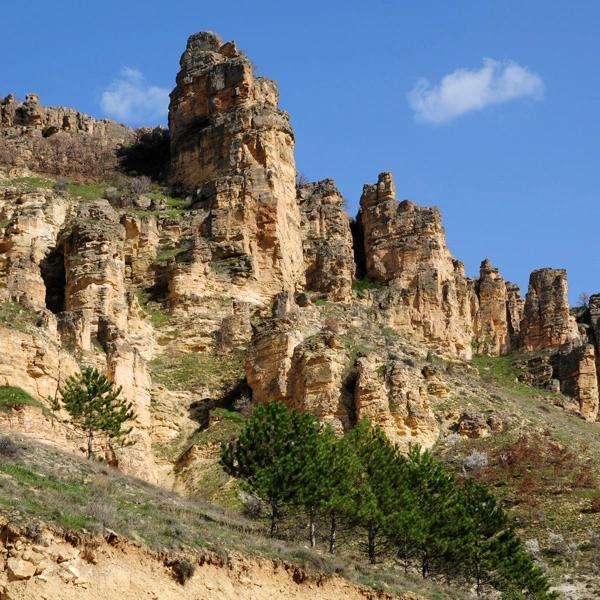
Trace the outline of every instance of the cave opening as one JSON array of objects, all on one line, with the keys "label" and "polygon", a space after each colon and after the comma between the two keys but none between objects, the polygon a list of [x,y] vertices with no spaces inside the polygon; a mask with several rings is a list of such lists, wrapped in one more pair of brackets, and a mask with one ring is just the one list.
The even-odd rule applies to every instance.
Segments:
[{"label": "cave opening", "polygon": [[44,282],[46,291],[45,296],[45,301],[46,307],[52,312],[56,314],[65,310],[65,297],[66,277],[64,259],[64,255],[62,247],[57,247],[51,251],[41,263],[40,266],[41,275]]}]

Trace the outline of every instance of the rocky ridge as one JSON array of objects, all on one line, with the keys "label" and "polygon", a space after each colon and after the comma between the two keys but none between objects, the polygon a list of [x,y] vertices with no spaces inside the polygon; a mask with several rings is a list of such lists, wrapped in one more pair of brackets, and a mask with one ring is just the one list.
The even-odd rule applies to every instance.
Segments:
[{"label": "rocky ridge", "polygon": [[[127,205],[106,192],[91,200],[61,190],[23,185],[29,174],[10,164],[0,180],[0,298],[6,318],[0,319],[3,348],[0,354],[0,385],[16,385],[46,404],[61,382],[83,364],[97,365],[117,381],[136,408],[135,447],[126,449],[102,448],[108,462],[150,480],[178,486],[178,461],[165,450],[205,426],[209,409],[226,403],[247,411],[254,404],[276,399],[313,413],[341,434],[365,415],[380,424],[392,439],[405,447],[412,441],[431,447],[439,437],[453,431],[465,436],[489,435],[504,425],[469,414],[440,413],[436,407],[461,393],[460,372],[469,373],[472,354],[500,356],[513,352],[526,353],[526,381],[570,396],[585,420],[597,420],[600,301],[593,295],[589,307],[574,315],[568,306],[566,273],[553,268],[533,272],[526,298],[485,259],[477,279],[466,277],[463,265],[449,252],[439,210],[397,199],[393,176],[386,172],[364,187],[356,220],[350,221],[333,180],[296,185],[293,133],[287,115],[278,108],[277,85],[255,75],[250,61],[235,45],[207,32],[189,38],[170,104],[170,185],[187,197],[177,210],[166,211],[166,201],[139,197]],[[17,163],[44,172],[39,149],[30,141],[73,135],[112,152],[135,134],[110,122],[96,122],[67,109],[42,109],[33,95],[22,105],[9,98],[2,103],[0,150],[20,148]],[[16,414],[0,414],[2,426],[25,430],[77,451],[79,443],[72,433],[29,407]],[[47,127],[60,128],[46,138]]]}]

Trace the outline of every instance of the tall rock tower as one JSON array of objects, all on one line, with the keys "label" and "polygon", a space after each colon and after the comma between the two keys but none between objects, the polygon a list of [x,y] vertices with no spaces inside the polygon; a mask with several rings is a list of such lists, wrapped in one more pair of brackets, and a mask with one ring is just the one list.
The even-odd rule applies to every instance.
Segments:
[{"label": "tall rock tower", "polygon": [[231,42],[225,43],[214,33],[203,32],[192,35],[181,58],[176,89],[170,94],[169,121],[171,133],[171,184],[177,191],[194,196],[195,207],[206,212],[200,233],[209,241],[212,260],[235,262],[237,271],[244,273],[249,287],[254,287],[260,296],[267,297],[283,289],[291,290],[303,284],[304,265],[300,227],[300,214],[296,198],[294,148],[294,138],[287,114],[278,109],[278,91],[275,82],[254,75],[251,61]]}]

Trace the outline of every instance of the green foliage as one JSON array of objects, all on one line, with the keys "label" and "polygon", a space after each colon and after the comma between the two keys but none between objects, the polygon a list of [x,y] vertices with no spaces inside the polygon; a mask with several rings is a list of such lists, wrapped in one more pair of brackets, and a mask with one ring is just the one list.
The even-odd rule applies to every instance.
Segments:
[{"label": "green foliage", "polygon": [[480,374],[483,379],[490,380],[518,395],[527,398],[538,395],[543,395],[548,396],[557,394],[541,388],[537,388],[522,382],[518,381],[520,372],[516,364],[517,357],[514,354],[502,356],[474,356],[471,363],[478,369]]},{"label": "green foliage", "polygon": [[238,439],[222,446],[221,463],[229,474],[242,479],[249,491],[259,496],[269,503],[271,514],[270,536],[277,535],[282,510],[285,505],[298,500],[304,492],[302,488],[306,459],[315,452],[318,435],[318,424],[310,414],[290,411],[280,402],[271,402],[258,407],[247,422]]},{"label": "green foliage", "polygon": [[72,182],[68,184],[68,191],[70,195],[87,200],[92,200],[101,198],[104,196],[107,185],[104,183],[74,183]]},{"label": "green foliage", "polygon": [[245,351],[235,350],[223,355],[216,354],[208,351],[195,353],[184,353],[178,352],[166,353],[153,359],[151,363],[153,373],[157,380],[171,390],[177,391],[194,389],[209,382],[213,385],[224,389],[234,387],[243,377],[243,368],[245,356]]},{"label": "green foliage", "polygon": [[386,287],[386,284],[374,281],[366,277],[364,278],[358,278],[353,281],[353,289],[356,294],[360,295],[369,290],[377,290]]},{"label": "green foliage", "polygon": [[56,401],[54,408],[58,410],[61,406],[70,414],[73,425],[87,435],[87,454],[90,459],[93,455],[93,446],[94,436],[99,433],[105,434],[111,441],[123,444],[127,444],[127,437],[133,429],[124,427],[125,423],[135,418],[132,404],[120,398],[121,386],[117,387],[95,368],[85,367],[79,375],[68,378],[64,386],[59,389],[60,400]]},{"label": "green foliage", "polygon": [[14,409],[18,409],[25,406],[32,406],[47,411],[46,407],[40,402],[19,387],[7,386],[0,386],[0,412],[8,412]]},{"label": "green foliage", "polygon": [[0,302],[0,325],[21,331],[28,332],[32,330],[37,325],[38,319],[37,313],[33,310],[18,303],[9,301]]},{"label": "green foliage", "polygon": [[491,586],[500,591],[520,590],[527,596],[541,600],[552,598],[545,575],[532,561],[494,497],[483,484],[467,479],[462,485],[430,454],[413,445],[406,456],[391,443],[383,431],[366,420],[361,420],[344,438],[338,439],[329,427],[320,428],[310,415],[289,410],[282,403],[272,402],[257,409],[242,430],[238,439],[222,446],[222,464],[228,473],[241,479],[245,488],[271,505],[271,536],[276,534],[286,508],[289,515],[299,511],[308,517],[309,539],[312,547],[316,545],[316,525],[325,517],[330,525],[329,544],[331,553],[336,550],[336,532],[340,522],[364,534],[366,553],[371,564],[390,554],[407,570],[417,568],[424,579],[434,575],[474,582],[478,595]]}]

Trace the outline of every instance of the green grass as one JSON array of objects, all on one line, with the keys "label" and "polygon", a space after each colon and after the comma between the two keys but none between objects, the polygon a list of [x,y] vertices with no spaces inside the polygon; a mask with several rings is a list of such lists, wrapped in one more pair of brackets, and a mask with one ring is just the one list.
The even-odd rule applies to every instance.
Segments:
[{"label": "green grass", "polygon": [[[264,557],[299,566],[313,576],[338,574],[353,582],[394,593],[411,590],[428,598],[455,600],[466,598],[461,592],[391,570],[387,564],[371,566],[351,552],[347,554],[340,547],[340,553],[334,557],[326,555],[322,546],[317,552],[293,542],[268,538],[263,525],[211,505],[200,497],[186,498],[125,475],[94,461],[88,461],[17,435],[21,451],[12,464],[0,464],[0,514],[6,515],[12,524],[24,526],[31,522],[49,521],[66,530],[101,532],[107,528],[124,537],[134,539],[157,552],[182,551],[212,551],[226,560],[232,554]],[[211,484],[220,484],[220,474],[213,471],[200,474],[199,481],[208,493]],[[230,423],[238,421],[241,417],[228,411],[219,411],[218,415]]]},{"label": "green grass", "polygon": [[30,332],[35,329],[38,321],[38,315],[36,311],[15,302],[6,301],[0,303],[0,325],[25,332]]},{"label": "green grass", "polygon": [[146,289],[141,289],[137,291],[137,297],[140,305],[144,311],[150,318],[153,327],[159,329],[168,325],[171,321],[171,316],[164,310],[162,308],[161,304],[152,300],[151,292]]},{"label": "green grass", "polygon": [[91,200],[98,199],[103,197],[108,186],[106,183],[99,182],[91,183],[74,183],[72,182],[68,184],[68,191],[71,196],[80,197],[86,200]]},{"label": "green grass", "polygon": [[514,393],[524,397],[529,397],[537,395],[551,396],[556,394],[547,390],[529,385],[518,380],[520,372],[515,363],[519,356],[514,355],[497,356],[493,357],[487,356],[474,356],[471,363],[477,368],[482,379],[493,382]]},{"label": "green grass", "polygon": [[387,285],[384,283],[377,282],[365,277],[366,278],[358,278],[354,280],[352,286],[355,293],[359,295],[368,290],[375,290],[384,288]]},{"label": "green grass", "polygon": [[167,248],[162,250],[157,254],[156,261],[162,263],[166,262],[182,253],[186,252],[189,248],[185,247],[174,247],[172,248]]},{"label": "green grass", "polygon": [[171,390],[180,391],[195,389],[203,385],[209,384],[216,387],[227,388],[235,384],[243,378],[244,374],[243,368],[245,356],[244,352],[235,350],[223,355],[217,354],[209,351],[194,353],[181,353],[177,352],[167,353],[155,358],[151,363],[152,370],[157,380]]},{"label": "green grass", "polygon": [[9,386],[0,386],[0,412],[10,412],[11,410],[26,406],[32,406],[38,408],[43,411],[48,413],[50,411],[41,402],[30,395],[19,387]]},{"label": "green grass", "polygon": [[54,180],[40,176],[27,176],[25,177],[19,177],[8,180],[2,185],[6,186],[8,185],[12,186],[14,185],[27,191],[31,191],[38,188],[52,188],[54,184]]}]

